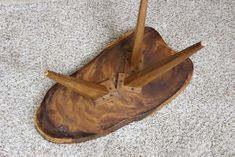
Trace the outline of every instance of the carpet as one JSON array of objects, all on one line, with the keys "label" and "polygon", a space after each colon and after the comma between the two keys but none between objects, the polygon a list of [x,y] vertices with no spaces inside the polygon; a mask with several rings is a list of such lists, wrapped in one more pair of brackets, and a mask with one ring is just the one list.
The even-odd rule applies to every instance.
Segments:
[{"label": "carpet", "polygon": [[199,41],[204,41],[208,46],[191,58],[194,63],[195,69],[191,83],[180,95],[160,111],[141,121],[132,123],[107,136],[80,144],[60,145],[51,143],[43,139],[34,128],[33,117],[36,110],[47,91],[55,83],[43,75],[43,70],[48,69],[65,74],[70,74],[84,65],[100,52],[109,42],[135,27],[140,1],[132,0],[123,1],[119,0],[29,0],[25,1],[15,0],[8,1],[1,0],[0,5],[0,140],[0,157],[26,156],[31,157],[116,157],[134,157],[138,156],[151,157],[199,156],[204,157],[231,157],[235,156],[235,40],[235,0],[150,0],[146,24],[156,29],[173,49],[179,51]]}]

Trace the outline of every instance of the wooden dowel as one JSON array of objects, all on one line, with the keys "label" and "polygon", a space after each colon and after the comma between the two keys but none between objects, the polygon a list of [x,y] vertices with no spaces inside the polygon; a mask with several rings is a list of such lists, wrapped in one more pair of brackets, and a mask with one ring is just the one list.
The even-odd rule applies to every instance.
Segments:
[{"label": "wooden dowel", "polygon": [[83,96],[88,97],[94,99],[95,99],[102,96],[106,95],[108,92],[105,86],[100,85],[95,83],[89,82],[81,79],[75,78],[68,76],[67,76],[50,71],[46,70],[45,73],[46,76],[64,86]]},{"label": "wooden dowel", "polygon": [[132,69],[139,69],[139,67],[142,57],[142,47],[144,35],[145,23],[147,11],[147,8],[148,0],[141,0],[141,2],[139,12],[136,28],[135,33],[135,37],[134,44],[132,52],[131,61],[131,65]]},{"label": "wooden dowel", "polygon": [[129,86],[136,87],[142,87],[147,84],[156,79],[162,75],[169,70],[173,68],[178,65],[184,61],[189,57],[204,47],[204,45],[200,42],[199,42],[185,49],[180,52],[173,55],[153,65],[144,69],[129,76],[125,79],[124,84]]}]

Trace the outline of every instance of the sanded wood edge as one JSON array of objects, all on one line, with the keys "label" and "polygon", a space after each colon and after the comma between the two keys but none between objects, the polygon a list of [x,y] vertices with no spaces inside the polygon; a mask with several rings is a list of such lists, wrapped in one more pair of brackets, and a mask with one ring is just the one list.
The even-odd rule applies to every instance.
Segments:
[{"label": "sanded wood edge", "polygon": [[105,50],[109,48],[113,47],[117,45],[123,40],[131,36],[134,32],[135,31],[129,31],[125,33],[116,39],[115,39],[109,43],[107,45],[105,48]]},{"label": "sanded wood edge", "polygon": [[49,141],[57,144],[61,144],[66,143],[68,144],[73,142],[73,139],[69,138],[56,138],[49,135],[44,132],[40,127],[39,122],[37,116],[38,118],[41,109],[41,105],[37,110],[34,116],[34,124],[36,129],[41,136],[45,139]]}]

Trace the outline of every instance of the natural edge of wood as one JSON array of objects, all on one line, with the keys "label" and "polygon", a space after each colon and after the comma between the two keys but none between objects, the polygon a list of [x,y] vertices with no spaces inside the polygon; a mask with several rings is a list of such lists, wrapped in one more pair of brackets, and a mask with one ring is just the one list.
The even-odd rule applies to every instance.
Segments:
[{"label": "natural edge of wood", "polygon": [[[191,60],[189,59],[187,59],[191,62],[192,66],[192,71],[188,76],[184,83],[178,91],[173,95],[165,101],[159,106],[148,111],[140,115],[134,116],[122,121],[119,123],[99,134],[81,138],[77,137],[76,139],[70,138],[58,138],[50,136],[44,132],[43,131],[40,127],[39,125],[39,121],[37,119],[38,113],[40,113],[41,107],[41,105],[38,107],[34,115],[34,124],[36,129],[42,137],[49,141],[50,142],[57,144],[63,144],[78,143],[83,142],[101,137],[106,135],[117,130],[122,127],[132,122],[133,122],[141,120],[146,117],[149,116],[158,111],[163,107],[169,103],[181,93],[187,86],[192,78],[193,70],[193,64]],[[133,36],[134,31],[129,31],[125,33],[118,38],[109,43],[103,50],[102,52],[117,45],[120,42]],[[103,53],[100,53],[93,59],[89,62],[83,67],[81,69],[77,70],[77,72],[84,68],[91,63],[94,59],[102,54]],[[165,43],[164,39],[162,39],[164,43]],[[170,48],[167,44],[165,45]],[[173,51],[175,50],[171,48]]]}]

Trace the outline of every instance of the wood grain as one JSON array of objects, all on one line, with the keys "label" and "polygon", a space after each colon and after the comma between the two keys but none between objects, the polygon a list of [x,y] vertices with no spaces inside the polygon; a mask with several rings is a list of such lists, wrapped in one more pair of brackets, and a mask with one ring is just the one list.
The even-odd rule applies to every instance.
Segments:
[{"label": "wood grain", "polygon": [[90,98],[95,100],[96,99],[107,94],[108,92],[107,88],[105,86],[91,82],[86,81],[81,79],[68,76],[67,76],[60,74],[47,70],[46,72],[45,70],[45,75],[53,80],[70,89],[85,97]]},{"label": "wood grain", "polygon": [[135,32],[135,37],[134,44],[131,56],[131,66],[133,71],[139,70],[141,67],[142,59],[143,55],[142,50],[143,44],[144,32],[146,16],[147,12],[147,8],[148,0],[141,0],[138,19],[137,22],[137,24]]},{"label": "wood grain", "polygon": [[[130,54],[130,50],[134,43],[134,34],[132,33],[111,45],[100,53],[95,59],[81,69],[74,73],[71,77],[84,80],[98,84],[102,84],[108,80],[113,80],[106,87],[107,89],[111,86],[116,88],[109,90],[113,91],[114,95],[110,95],[110,99],[107,99],[97,102],[82,96],[70,89],[58,84],[54,85],[47,93],[42,102],[35,116],[35,125],[40,134],[49,141],[57,143],[68,143],[81,142],[103,136],[111,132],[116,130],[125,125],[136,120],[139,120],[150,114],[154,111],[159,109],[173,98],[187,85],[191,77],[193,69],[193,65],[189,58],[173,68],[169,70],[157,79],[145,85],[140,92],[132,92],[123,88],[118,88],[118,76],[120,73],[131,74],[131,69],[130,65],[127,61]],[[168,47],[158,32],[151,28],[146,26],[143,43],[143,68],[151,66],[155,63],[160,61],[176,53],[175,51]]]},{"label": "wood grain", "polygon": [[157,62],[151,66],[148,66],[148,67],[129,76],[124,80],[124,84],[128,86],[137,87],[142,87],[163,75],[165,73],[169,70],[176,66],[184,61],[192,55],[204,47],[201,43],[202,42],[199,42],[185,49],[180,52],[168,57],[165,59],[159,62]]}]

